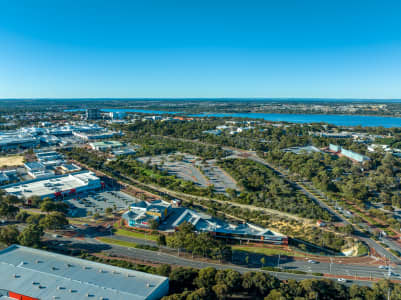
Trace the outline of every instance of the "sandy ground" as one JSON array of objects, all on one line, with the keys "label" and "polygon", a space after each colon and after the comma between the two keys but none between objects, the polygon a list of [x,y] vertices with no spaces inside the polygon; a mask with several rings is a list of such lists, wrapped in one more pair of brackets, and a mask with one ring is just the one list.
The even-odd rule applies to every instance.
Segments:
[{"label": "sandy ground", "polygon": [[6,166],[7,167],[12,166],[16,166],[23,165],[24,158],[23,156],[15,155],[13,156],[4,156],[0,157],[0,167]]}]

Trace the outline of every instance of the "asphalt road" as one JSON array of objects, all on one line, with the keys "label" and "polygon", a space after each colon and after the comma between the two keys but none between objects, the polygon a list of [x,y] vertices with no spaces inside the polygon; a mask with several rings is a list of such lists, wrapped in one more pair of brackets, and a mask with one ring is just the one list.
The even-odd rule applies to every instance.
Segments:
[{"label": "asphalt road", "polygon": [[[310,273],[315,272],[335,275],[340,276],[344,275],[371,278],[388,278],[388,270],[380,269],[376,266],[370,266],[351,264],[334,263],[330,264],[325,262],[313,263],[308,262],[308,259],[297,260],[291,259],[288,260],[284,258],[279,261],[277,256],[269,256],[266,260],[266,266],[279,267],[283,269],[304,271]],[[115,239],[154,246],[156,246],[156,242],[124,236],[113,235],[112,238]],[[399,280],[401,275],[401,266],[395,266],[391,268],[392,275],[391,278]],[[250,261],[250,265],[260,265],[260,258],[255,254],[254,262]]]},{"label": "asphalt road", "polygon": [[[125,247],[116,245],[107,245],[108,247],[104,247],[103,253],[104,252],[118,256],[139,260],[146,262],[150,262],[167,264],[188,267],[198,268],[213,267],[217,269],[232,269],[242,273],[253,271],[262,271],[258,268],[250,268],[229,264],[219,264],[215,263],[198,261],[156,251]],[[321,279],[323,277],[303,274],[294,274],[282,272],[271,272],[263,271],[273,275],[282,280],[295,279],[293,280],[314,279]],[[77,244],[82,243],[86,246],[90,245],[97,246],[103,246],[105,244],[92,238],[79,239],[69,238],[56,239],[61,243],[68,243]],[[348,285],[355,284],[367,286],[372,286],[372,281],[352,280],[348,280],[346,284]],[[336,278],[332,278],[332,280],[336,280]]]}]

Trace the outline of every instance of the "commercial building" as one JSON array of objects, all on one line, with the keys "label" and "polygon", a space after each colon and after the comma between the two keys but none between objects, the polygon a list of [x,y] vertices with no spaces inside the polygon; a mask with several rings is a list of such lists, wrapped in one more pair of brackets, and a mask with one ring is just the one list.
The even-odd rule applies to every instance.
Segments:
[{"label": "commercial building", "polygon": [[135,227],[150,228],[150,221],[153,220],[159,222],[167,217],[171,211],[171,204],[167,202],[160,200],[156,200],[152,202],[142,201],[133,203],[130,207],[130,210],[124,213],[122,217],[125,221],[128,226]]},{"label": "commercial building", "polygon": [[43,135],[39,137],[41,143],[51,146],[60,144],[61,140],[57,136],[53,135]]},{"label": "commercial building", "polygon": [[332,144],[329,145],[329,150],[335,152],[341,152],[341,146]]},{"label": "commercial building", "polygon": [[127,226],[141,228],[149,228],[152,219],[163,225],[159,226],[161,230],[172,231],[176,230],[178,226],[184,222],[188,222],[192,224],[197,232],[208,232],[217,238],[235,240],[239,240],[260,243],[264,243],[284,245],[288,245],[288,237],[279,233],[247,223],[237,225],[216,219],[208,215],[188,209],[181,208],[176,203],[174,206],[167,202],[158,200],[152,202],[140,201],[133,203],[128,211],[124,213],[122,217]]},{"label": "commercial building", "polygon": [[0,251],[0,298],[11,299],[38,300],[52,300],[57,299],[64,300],[85,300],[89,299],[110,300],[153,300],[160,299],[168,293],[169,285],[168,278],[161,276],[126,269],[41,250],[14,245]]},{"label": "commercial building", "polygon": [[320,153],[322,152],[320,149],[314,146],[306,146],[304,147],[291,147],[283,149],[282,151],[286,152],[290,152],[298,155],[299,154],[305,154]]},{"label": "commercial building", "polygon": [[362,163],[362,162],[370,160],[370,158],[364,155],[342,148],[341,146],[330,144],[329,146],[329,150],[336,153],[337,154],[348,158],[354,161]]},{"label": "commercial building", "polygon": [[217,136],[221,134],[223,132],[220,130],[217,129],[213,130],[206,130],[201,133],[206,134],[210,134],[215,135]]},{"label": "commercial building", "polygon": [[329,138],[352,138],[352,133],[348,132],[322,132],[315,134],[318,136]]},{"label": "commercial building", "polygon": [[11,132],[13,133],[8,133],[4,134],[0,133],[0,151],[4,151],[4,152],[12,150],[18,150],[29,149],[34,148],[39,145],[39,141],[36,137],[29,135],[22,135],[17,133],[19,132]]},{"label": "commercial building", "polygon": [[103,187],[104,183],[93,173],[88,171],[83,171],[75,173],[55,176],[49,179],[36,179],[13,184],[6,185],[2,187],[5,192],[16,196],[20,198],[28,198],[35,195],[41,197],[42,199],[47,197],[52,198],[67,196],[85,191],[98,189]]},{"label": "commercial building", "polygon": [[85,115],[85,119],[88,120],[96,120],[101,119],[101,114],[99,109],[95,108],[90,108],[92,109],[87,109]]},{"label": "commercial building", "polygon": [[186,209],[175,221],[172,225],[175,228],[184,222],[188,222],[192,224],[198,232],[209,232],[215,237],[224,239],[248,241],[252,242],[284,245],[288,245],[288,237],[279,233],[248,223],[240,224],[236,225],[212,218],[211,216],[188,209]]},{"label": "commercial building", "polygon": [[66,164],[62,164],[59,168],[63,174],[65,174],[79,171],[82,169],[78,166],[74,164],[70,163],[64,163]]},{"label": "commercial building", "polygon": [[114,112],[109,112],[109,117],[113,120],[121,120],[125,118],[126,114],[125,112],[121,111],[116,111]]},{"label": "commercial building", "polygon": [[367,149],[370,152],[375,152],[379,151],[388,152],[392,152],[393,150],[389,145],[377,144],[372,144],[368,146]]},{"label": "commercial building", "polygon": [[106,131],[92,132],[94,133],[88,132],[78,132],[74,131],[73,134],[75,136],[81,139],[86,141],[90,141],[102,139],[106,139],[114,137],[117,133],[112,131],[110,131],[104,130]]},{"label": "commercial building", "polygon": [[65,162],[63,155],[55,151],[49,151],[45,152],[41,151],[39,151],[35,153],[35,154],[39,162],[47,168],[51,168],[54,167],[59,166]]},{"label": "commercial building", "polygon": [[17,179],[18,179],[17,171],[14,169],[15,170],[10,170],[0,171],[0,185],[2,185],[8,183]]},{"label": "commercial building", "polygon": [[112,151],[112,154],[115,156],[129,155],[137,153],[136,152],[136,150],[132,148],[126,147],[128,148],[120,148]]},{"label": "commercial building", "polygon": [[88,144],[90,145],[92,149],[99,151],[105,151],[122,147],[124,145],[120,142],[116,141],[103,141],[101,142],[95,142]]}]

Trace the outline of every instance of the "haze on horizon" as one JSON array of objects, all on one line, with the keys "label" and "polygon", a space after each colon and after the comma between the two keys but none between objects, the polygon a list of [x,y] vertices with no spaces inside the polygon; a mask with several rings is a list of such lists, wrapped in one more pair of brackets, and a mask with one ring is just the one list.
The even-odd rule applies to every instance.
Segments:
[{"label": "haze on horizon", "polygon": [[384,99],[401,98],[401,2],[396,0],[383,1],[321,1],[317,0],[303,1],[204,1],[200,2],[184,1],[70,1],[30,0],[12,1],[0,0],[0,98],[180,98],[187,97],[202,98],[223,97],[300,98],[353,98]]}]

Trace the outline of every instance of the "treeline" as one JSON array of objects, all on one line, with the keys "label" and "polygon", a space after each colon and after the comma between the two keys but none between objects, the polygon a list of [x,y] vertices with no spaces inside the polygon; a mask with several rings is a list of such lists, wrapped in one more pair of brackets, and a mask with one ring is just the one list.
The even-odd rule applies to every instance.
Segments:
[{"label": "treeline", "polygon": [[[0,216],[8,220],[16,222],[25,223],[26,225],[21,232],[15,225],[4,226],[0,228],[0,243],[7,245],[18,243],[24,246],[37,247],[41,246],[41,238],[44,234],[44,230],[52,230],[63,229],[69,224],[65,214],[67,213],[68,207],[65,203],[53,201],[52,199],[47,198],[42,201],[39,197],[33,196],[29,199],[21,199],[15,196],[4,194],[4,191],[0,191]],[[28,200],[36,207],[40,206],[42,211],[48,214],[32,214],[20,209],[17,205],[25,204]]]},{"label": "treeline", "polygon": [[179,192],[201,196],[207,196],[212,197],[214,192],[212,188],[205,188],[197,186],[194,182],[183,180],[174,175],[169,175],[167,171],[159,169],[156,165],[152,166],[142,163],[132,158],[126,158],[122,159],[117,159],[116,161],[112,161],[107,164],[107,167],[117,171],[123,174],[146,184],[155,184]]},{"label": "treeline", "polygon": [[270,208],[312,219],[321,219],[331,221],[331,216],[329,213],[275,174],[273,170],[257,162],[245,159],[227,159],[219,161],[219,165],[233,176],[244,191],[238,194],[230,193],[234,201],[245,204],[249,204],[262,207]]},{"label": "treeline", "polygon": [[[211,145],[203,145],[198,143],[194,143],[183,140],[174,140],[162,137],[164,136],[185,137],[185,138],[196,139],[202,136],[202,131],[212,129],[215,125],[204,122],[184,122],[186,123],[164,122],[141,121],[125,127],[117,126],[120,129],[124,129],[126,133],[122,140],[128,143],[136,143],[141,146],[138,150],[136,156],[143,156],[167,154],[178,152],[187,153],[198,156],[204,159],[213,159],[227,156],[229,153],[220,147]],[[181,134],[175,134],[175,130],[179,130]]]},{"label": "treeline", "polygon": [[167,239],[167,245],[172,248],[180,249],[193,254],[214,259],[231,261],[232,251],[230,246],[226,244],[222,241],[212,238],[209,233],[195,233],[195,229],[193,225],[187,222],[184,222],[177,227],[177,231],[171,236]]}]

